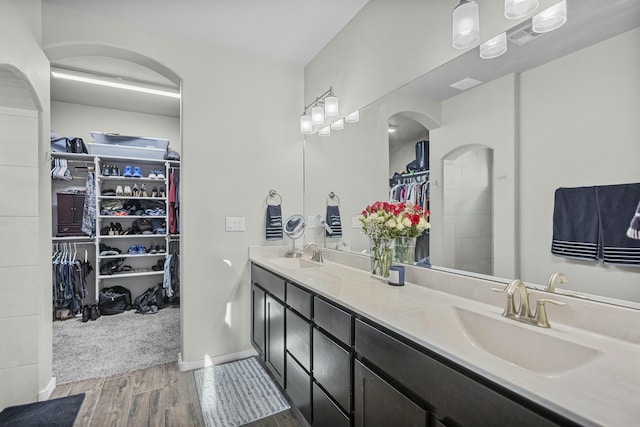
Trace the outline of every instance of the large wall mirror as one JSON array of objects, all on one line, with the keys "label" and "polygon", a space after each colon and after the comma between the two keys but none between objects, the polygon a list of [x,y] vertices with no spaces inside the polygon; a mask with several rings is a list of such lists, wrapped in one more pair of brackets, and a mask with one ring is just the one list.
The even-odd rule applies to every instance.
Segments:
[{"label": "large wall mirror", "polygon": [[[357,216],[368,205],[377,200],[389,200],[393,172],[405,172],[406,165],[417,158],[416,142],[427,141],[428,184],[431,228],[416,250],[417,264],[505,281],[516,277],[543,289],[552,273],[562,271],[569,279],[557,291],[640,308],[640,268],[624,267],[557,257],[550,253],[553,225],[554,193],[556,188],[634,183],[640,183],[640,143],[640,27],[640,2],[633,1],[568,0],[568,22],[558,30],[537,36],[529,31],[527,21],[510,30],[507,54],[492,60],[480,60],[477,47],[361,109],[360,120],[325,138],[314,134],[305,139],[305,186],[304,215],[325,218],[330,192],[338,195],[343,234],[333,238],[319,225],[307,230],[306,241],[325,245],[328,250],[347,250],[369,256],[369,240],[359,230]],[[449,86],[468,77],[483,82],[465,91]]]}]

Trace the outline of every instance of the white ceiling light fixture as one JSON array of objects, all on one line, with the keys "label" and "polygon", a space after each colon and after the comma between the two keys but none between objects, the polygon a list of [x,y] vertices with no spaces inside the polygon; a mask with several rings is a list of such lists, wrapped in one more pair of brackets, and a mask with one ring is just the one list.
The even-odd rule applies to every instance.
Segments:
[{"label": "white ceiling light fixture", "polygon": [[173,90],[170,88],[166,88],[139,82],[129,82],[122,79],[109,76],[105,76],[83,72],[76,70],[57,68],[51,68],[51,76],[55,78],[96,85],[126,90],[149,94],[162,96],[180,99],[181,96],[179,90]]},{"label": "white ceiling light fixture", "polygon": [[332,124],[331,125],[331,129],[334,130],[340,130],[344,129],[344,119],[340,119],[338,120]]},{"label": "white ceiling light fixture", "polygon": [[357,123],[359,120],[359,110],[356,110],[345,117],[345,122],[350,123]]},{"label": "white ceiling light fixture", "polygon": [[472,0],[461,0],[459,4],[454,8],[452,15],[452,43],[454,48],[461,49],[467,49],[477,44],[479,40],[479,8],[477,3]]},{"label": "white ceiling light fixture", "polygon": [[[313,133],[314,128],[317,129],[324,126],[325,122],[325,118],[333,119],[338,117],[339,108],[338,107],[338,98],[333,94],[332,86],[330,88],[308,105],[304,107],[303,113],[300,118],[300,131],[304,136]],[[310,125],[312,129],[308,129]],[[310,116],[308,112],[310,109]]]},{"label": "white ceiling light fixture", "polygon": [[480,45],[480,57],[483,59],[491,59],[496,58],[504,54],[507,50],[507,36],[505,31],[497,36],[485,42]]},{"label": "white ceiling light fixture", "polygon": [[517,19],[522,18],[531,14],[538,8],[539,4],[539,0],[505,0],[505,4],[504,11],[505,17],[509,19]]},{"label": "white ceiling light fixture", "polygon": [[532,30],[537,33],[544,33],[552,31],[559,28],[567,22],[567,7],[566,0],[562,0],[562,1],[533,16],[532,21]]}]

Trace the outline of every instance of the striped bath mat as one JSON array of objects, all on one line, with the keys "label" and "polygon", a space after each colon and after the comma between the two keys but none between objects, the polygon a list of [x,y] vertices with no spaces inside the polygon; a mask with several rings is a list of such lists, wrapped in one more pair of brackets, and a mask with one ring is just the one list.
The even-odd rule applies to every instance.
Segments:
[{"label": "striped bath mat", "polygon": [[197,370],[194,374],[202,411],[207,427],[233,427],[240,426],[285,410],[291,407],[255,357],[238,361]]}]

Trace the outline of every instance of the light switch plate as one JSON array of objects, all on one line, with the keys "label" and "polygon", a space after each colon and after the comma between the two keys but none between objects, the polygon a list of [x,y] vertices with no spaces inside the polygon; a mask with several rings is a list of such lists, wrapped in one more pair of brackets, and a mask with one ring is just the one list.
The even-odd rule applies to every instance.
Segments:
[{"label": "light switch plate", "polygon": [[228,231],[236,232],[241,231],[245,231],[245,217],[226,217],[225,220],[225,230]]},{"label": "light switch plate", "polygon": [[312,229],[316,228],[317,226],[316,222],[317,218],[316,216],[311,215],[307,217],[307,221],[306,226],[307,228]]}]

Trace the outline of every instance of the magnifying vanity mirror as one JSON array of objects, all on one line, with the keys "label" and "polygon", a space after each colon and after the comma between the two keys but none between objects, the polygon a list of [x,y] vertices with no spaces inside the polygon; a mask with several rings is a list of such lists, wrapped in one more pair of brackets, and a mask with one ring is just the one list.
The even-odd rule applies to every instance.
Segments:
[{"label": "magnifying vanity mirror", "polygon": [[[543,290],[552,274],[561,270],[569,281],[558,284],[555,292],[580,295],[600,301],[640,308],[640,269],[556,257],[551,254],[554,189],[569,187],[639,183],[640,133],[640,1],[568,0],[568,23],[555,31],[539,35],[532,33],[526,21],[509,31],[508,53],[496,59],[482,60],[475,48],[359,110],[361,120],[326,138],[313,135],[305,137],[304,213],[309,217],[324,212],[326,195],[330,190],[340,194],[343,233],[339,240],[326,236],[327,250],[347,250],[369,256],[369,240],[359,230],[357,217],[368,204],[390,198],[390,180],[396,172],[402,173],[415,157],[415,144],[420,141],[428,141],[428,198],[431,228],[421,244],[416,261],[428,259],[431,268],[484,277],[503,282],[518,278]],[[470,77],[481,84],[463,91],[449,86]],[[322,233],[307,233],[307,241],[322,245]]]},{"label": "magnifying vanity mirror", "polygon": [[296,240],[303,236],[306,223],[305,222],[304,217],[300,214],[294,214],[286,219],[283,225],[283,231],[291,240],[291,248],[285,255],[286,257],[291,258],[298,258],[302,256],[302,250],[296,250]]}]

